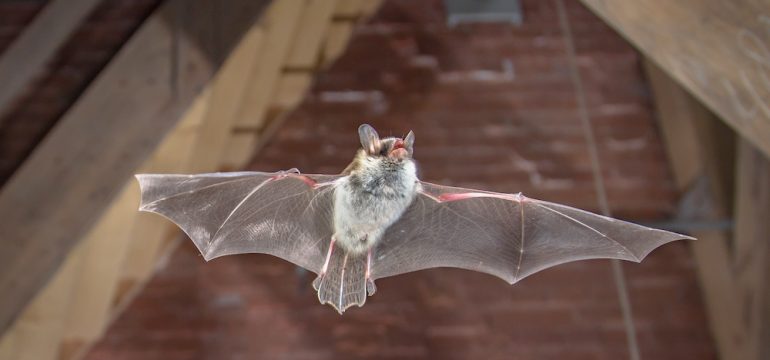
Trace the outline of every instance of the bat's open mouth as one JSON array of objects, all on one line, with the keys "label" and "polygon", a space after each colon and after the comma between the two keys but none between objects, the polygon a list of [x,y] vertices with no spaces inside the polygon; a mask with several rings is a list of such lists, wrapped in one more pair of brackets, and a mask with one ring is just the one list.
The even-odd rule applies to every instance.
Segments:
[{"label": "bat's open mouth", "polygon": [[408,152],[404,146],[404,141],[400,139],[396,139],[393,144],[392,148],[389,153],[389,157],[399,159],[403,159],[407,157],[408,156]]}]

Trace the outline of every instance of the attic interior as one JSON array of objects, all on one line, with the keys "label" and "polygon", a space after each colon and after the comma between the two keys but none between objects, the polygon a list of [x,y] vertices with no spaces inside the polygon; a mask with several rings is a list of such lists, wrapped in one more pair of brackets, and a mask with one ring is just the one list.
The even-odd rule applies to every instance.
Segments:
[{"label": "attic interior", "polygon": [[[579,0],[483,1],[491,7],[504,3],[506,11],[462,13],[461,1],[364,0],[9,0],[0,2],[0,142],[0,306],[0,359],[433,359],[770,359],[770,253],[767,216],[770,210],[770,88],[770,4],[740,0],[614,2]],[[388,137],[416,133],[415,153],[420,179],[445,185],[523,194],[654,227],[686,233],[699,239],[663,244],[640,263],[594,260],[573,262],[541,271],[512,286],[488,274],[447,268],[425,270],[378,280],[378,294],[342,315],[319,303],[311,285],[314,275],[278,258],[260,254],[229,256],[206,262],[177,226],[158,216],[137,211],[140,193],[132,174],[299,170],[308,174],[339,174],[360,146],[356,128],[368,122]]]}]

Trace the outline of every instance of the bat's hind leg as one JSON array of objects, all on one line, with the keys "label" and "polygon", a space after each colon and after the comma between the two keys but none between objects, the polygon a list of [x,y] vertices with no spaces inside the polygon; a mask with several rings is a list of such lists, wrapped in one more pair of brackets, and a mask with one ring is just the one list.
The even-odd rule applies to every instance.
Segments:
[{"label": "bat's hind leg", "polygon": [[374,290],[368,283],[367,272],[367,256],[363,254],[351,253],[333,239],[330,243],[326,259],[316,278],[313,282],[313,287],[317,292],[319,301],[323,304],[329,304],[341,313],[351,306],[356,305],[361,306],[366,302],[367,293]]},{"label": "bat's hind leg", "polygon": [[377,289],[375,284],[370,275],[371,265],[372,248],[367,251],[366,270],[365,276],[366,282],[366,288],[368,296],[370,296],[374,295]]},{"label": "bat's hind leg", "polygon": [[328,269],[329,263],[335,247],[336,237],[333,235],[331,239],[325,260],[320,272],[312,284],[315,290],[318,291],[321,285],[321,283]]}]

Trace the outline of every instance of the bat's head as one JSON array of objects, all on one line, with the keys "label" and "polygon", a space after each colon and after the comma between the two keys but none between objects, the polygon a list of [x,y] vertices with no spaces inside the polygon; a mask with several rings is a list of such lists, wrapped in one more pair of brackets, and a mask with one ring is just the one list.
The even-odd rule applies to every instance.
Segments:
[{"label": "bat's head", "polygon": [[368,124],[364,124],[359,127],[359,136],[364,153],[369,157],[384,159],[398,162],[412,159],[414,142],[415,138],[414,133],[411,131],[403,138],[390,137],[381,139],[374,128]]}]

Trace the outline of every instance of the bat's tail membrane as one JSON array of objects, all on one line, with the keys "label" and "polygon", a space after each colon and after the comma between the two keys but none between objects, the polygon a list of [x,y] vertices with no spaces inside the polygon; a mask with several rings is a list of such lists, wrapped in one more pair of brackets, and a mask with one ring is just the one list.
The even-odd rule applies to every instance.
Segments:
[{"label": "bat's tail membrane", "polygon": [[325,273],[319,276],[313,283],[313,285],[318,294],[319,301],[323,304],[327,303],[333,307],[341,314],[348,308],[354,305],[363,306],[366,300],[367,294],[367,288],[366,273],[367,261],[366,254],[360,255],[350,254],[337,246],[332,253]]}]

